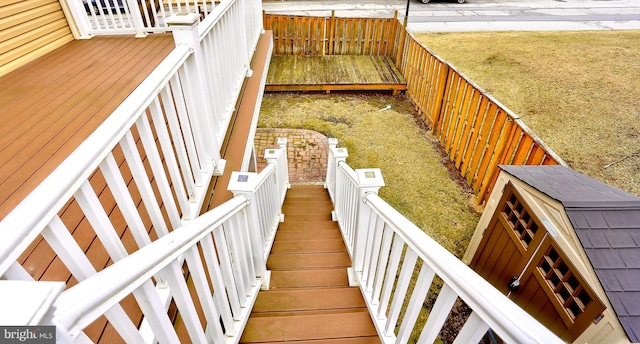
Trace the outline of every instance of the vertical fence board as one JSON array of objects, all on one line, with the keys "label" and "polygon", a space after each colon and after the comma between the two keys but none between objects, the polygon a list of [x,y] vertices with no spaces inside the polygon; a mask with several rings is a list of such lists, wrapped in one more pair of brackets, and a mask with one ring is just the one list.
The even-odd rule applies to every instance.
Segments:
[{"label": "vertical fence board", "polygon": [[466,170],[461,172],[466,179],[468,184],[472,185],[475,179],[477,169],[484,154],[487,148],[486,145],[491,127],[493,126],[494,121],[494,117],[497,112],[497,106],[491,102],[486,110],[478,128],[478,133],[474,144],[474,148],[471,154],[469,163]]},{"label": "vertical fence board", "polygon": [[461,138],[460,145],[456,153],[454,161],[455,166],[459,169],[469,146],[471,139],[471,134],[474,128],[474,124],[479,110],[481,95],[477,90],[473,89],[471,102],[469,106],[469,109],[464,119],[465,123],[464,131],[461,134]]},{"label": "vertical fence board", "polygon": [[472,186],[476,193],[480,190],[480,186],[482,182],[489,166],[492,160],[496,159],[497,160],[500,154],[497,152],[499,139],[505,125],[507,116],[504,111],[496,106],[496,115],[493,116],[494,120],[485,144],[485,149],[482,155],[480,163],[476,172],[476,178]]},{"label": "vertical fence board", "polygon": [[528,135],[525,134],[522,139],[515,153],[515,156],[512,162],[512,164],[516,165],[520,165],[524,164],[534,143],[532,138]]},{"label": "vertical fence board", "polygon": [[498,140],[495,147],[494,153],[489,161],[487,168],[483,172],[482,180],[478,185],[478,189],[477,196],[482,199],[481,202],[484,201],[488,190],[492,188],[494,182],[498,174],[498,168],[497,168],[501,158],[501,152],[504,151],[506,143],[510,140],[510,135],[512,131],[512,127],[514,126],[513,121],[509,120],[510,119],[505,113],[505,120],[501,121],[503,125],[500,131]]}]

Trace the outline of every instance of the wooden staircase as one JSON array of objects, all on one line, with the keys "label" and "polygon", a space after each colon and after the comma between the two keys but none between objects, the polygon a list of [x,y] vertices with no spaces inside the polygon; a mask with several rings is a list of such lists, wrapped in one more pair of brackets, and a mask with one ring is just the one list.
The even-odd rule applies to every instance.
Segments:
[{"label": "wooden staircase", "polygon": [[358,287],[348,287],[347,269],[351,262],[336,222],[331,221],[332,204],[327,191],[320,185],[293,185],[287,194],[283,209],[285,220],[279,227],[272,250],[267,262],[268,269],[272,271],[270,290],[260,292],[240,343],[276,343],[280,342],[325,344],[336,343],[380,343],[378,336]]}]

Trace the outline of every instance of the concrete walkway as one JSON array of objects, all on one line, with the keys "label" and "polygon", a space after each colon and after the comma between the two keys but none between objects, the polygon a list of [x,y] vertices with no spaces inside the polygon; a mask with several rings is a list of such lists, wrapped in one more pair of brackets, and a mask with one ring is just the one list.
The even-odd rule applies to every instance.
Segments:
[{"label": "concrete walkway", "polygon": [[295,184],[315,184],[324,182],[326,174],[326,166],[328,155],[328,142],[327,137],[315,131],[300,129],[257,128],[254,142],[257,155],[258,172],[267,165],[264,156],[265,150],[269,148],[279,148],[276,142],[277,138],[284,137],[288,139],[287,149],[288,153],[290,183]]}]

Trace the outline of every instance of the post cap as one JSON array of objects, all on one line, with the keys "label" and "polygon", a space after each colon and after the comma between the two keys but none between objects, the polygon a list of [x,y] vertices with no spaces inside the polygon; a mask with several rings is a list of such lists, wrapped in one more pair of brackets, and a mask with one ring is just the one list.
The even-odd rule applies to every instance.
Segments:
[{"label": "post cap", "polygon": [[267,159],[276,159],[281,156],[282,151],[281,149],[277,149],[271,148],[265,150],[264,158]]},{"label": "post cap", "polygon": [[229,183],[227,189],[232,192],[241,192],[254,191],[258,174],[254,172],[232,172]]},{"label": "post cap", "polygon": [[195,13],[185,12],[181,12],[171,16],[165,20],[166,25],[170,27],[190,27],[198,24],[200,20],[200,15]]},{"label": "post cap", "polygon": [[358,177],[358,182],[361,187],[381,187],[385,185],[380,168],[370,168],[368,169],[359,169],[355,170]]}]

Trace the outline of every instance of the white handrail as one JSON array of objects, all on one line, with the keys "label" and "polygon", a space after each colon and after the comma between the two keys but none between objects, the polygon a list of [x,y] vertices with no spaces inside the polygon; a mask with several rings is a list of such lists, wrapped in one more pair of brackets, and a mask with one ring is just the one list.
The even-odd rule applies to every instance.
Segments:
[{"label": "white handrail", "polygon": [[56,309],[53,315],[53,323],[66,330],[74,337],[78,335],[82,329],[99,317],[108,309],[114,306],[171,263],[176,260],[189,249],[196,245],[206,236],[219,229],[225,221],[237,214],[249,203],[245,197],[237,197],[213,210],[200,216],[188,224],[157,240],[98,273],[64,292],[58,298],[54,305]]},{"label": "white handrail", "polygon": [[509,299],[469,267],[412,223],[396,210],[374,193],[366,194],[365,202],[385,224],[390,229],[401,238],[403,242],[447,284],[480,318],[484,322],[506,342],[521,343],[564,343],[559,338]]},{"label": "white handrail", "polygon": [[[426,234],[378,196],[377,190],[384,185],[379,169],[352,170],[344,160],[347,155],[346,150],[339,151],[336,147],[337,142],[331,141],[329,159],[326,185],[330,187],[335,209],[335,215],[353,263],[351,278],[360,288],[381,340],[386,343],[403,343],[409,339],[436,275],[443,281],[439,294],[426,322],[422,327],[417,343],[432,343],[438,336],[457,298],[462,299],[473,311],[456,338],[456,343],[478,342],[490,328],[506,342],[523,343],[563,343],[559,338]],[[403,318],[399,319],[403,305],[408,305]],[[408,295],[409,285],[413,282],[415,286],[411,295]]]},{"label": "white handrail", "polygon": [[[269,165],[259,173],[233,172],[231,177],[241,181],[229,186],[237,196],[221,205],[152,242],[142,238],[146,245],[131,254],[126,253],[117,238],[111,247],[122,247],[111,254],[116,263],[98,272],[94,271],[87,259],[62,250],[61,261],[73,263],[68,267],[81,282],[60,294],[47,315],[39,324],[55,324],[60,342],[71,342],[79,339],[88,340],[82,330],[104,314],[127,341],[177,341],[178,337],[166,312],[167,302],[160,297],[164,289],[176,303],[193,342],[238,342],[260,288],[268,288],[270,274],[266,270],[266,254],[270,251],[278,221],[282,219],[281,208],[288,179],[281,177],[288,175],[279,170],[287,167],[286,144],[282,148],[268,152]],[[120,303],[130,295],[134,296],[144,315],[145,325],[137,331],[120,307]],[[42,234],[54,244],[64,241],[73,248],[73,240],[56,216],[48,232]],[[192,298],[182,268],[182,260],[186,261],[198,298]],[[201,328],[195,304],[204,311],[207,325]],[[88,199],[81,202],[90,205],[91,190],[83,190]],[[153,339],[141,333],[147,326],[152,333]],[[5,290],[2,282],[0,280],[0,290]]]},{"label": "white handrail", "polygon": [[[268,164],[260,173],[248,172],[236,172],[232,173],[228,188],[236,196],[243,195],[249,199],[251,204],[256,205],[249,210],[248,219],[254,227],[263,229],[260,233],[251,238],[252,244],[256,248],[263,248],[262,257],[254,257],[256,266],[260,267],[266,267],[266,261],[274,241],[278,223],[284,220],[282,212],[282,205],[289,187],[286,139],[280,138],[277,142],[281,144],[279,149],[266,149],[265,156]],[[259,270],[258,275],[263,276],[263,270]]]},{"label": "white handrail", "polygon": [[[266,256],[273,242],[283,200],[280,184],[288,185],[288,179],[278,181],[284,174],[279,170],[286,167],[286,145],[275,152],[267,152],[270,157],[269,166],[259,173],[233,172],[229,189],[237,195],[232,199],[118,261],[113,265],[89,277],[60,295],[54,305],[55,310],[45,321],[56,325],[60,338],[72,340],[82,334],[82,330],[109,310],[117,306],[126,297],[133,294],[141,305],[152,331],[163,338],[176,339],[177,335],[167,328],[168,320],[166,312],[142,306],[153,294],[151,278],[167,280],[183,317],[190,323],[198,323],[194,308],[190,307],[187,286],[179,264],[185,256],[197,290],[201,305],[208,317],[207,331],[192,325],[189,334],[194,342],[204,339],[216,342],[238,342],[260,288],[268,287],[269,275],[266,270]],[[208,269],[208,278],[204,271],[205,265]]]}]

